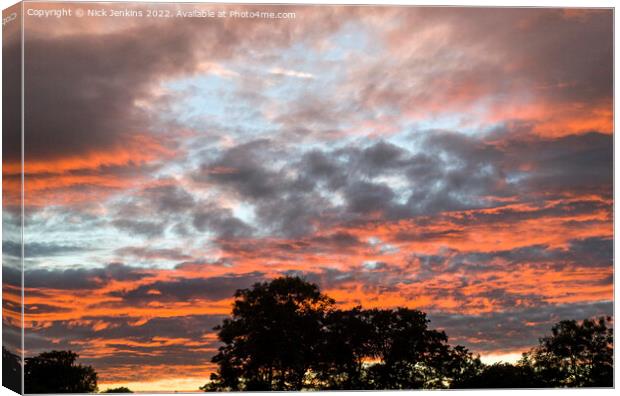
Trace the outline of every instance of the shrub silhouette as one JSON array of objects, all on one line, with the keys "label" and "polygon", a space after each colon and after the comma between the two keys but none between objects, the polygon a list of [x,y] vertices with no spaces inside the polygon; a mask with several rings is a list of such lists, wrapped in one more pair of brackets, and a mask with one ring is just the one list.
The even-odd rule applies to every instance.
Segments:
[{"label": "shrub silhouette", "polygon": [[118,387],[116,388],[109,388],[102,392],[100,393],[133,393],[129,388],[125,387]]}]

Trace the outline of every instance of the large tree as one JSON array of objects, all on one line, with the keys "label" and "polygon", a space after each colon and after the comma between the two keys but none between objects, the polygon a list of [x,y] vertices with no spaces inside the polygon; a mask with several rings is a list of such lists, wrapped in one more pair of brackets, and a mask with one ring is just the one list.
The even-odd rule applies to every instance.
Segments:
[{"label": "large tree", "polygon": [[611,317],[601,317],[597,319],[586,319],[580,322],[573,320],[563,320],[552,327],[552,335],[540,339],[539,345],[524,355],[520,364],[531,367],[542,386],[553,387],[613,387],[613,330],[611,326]]},{"label": "large tree", "polygon": [[42,353],[36,356],[25,359],[25,393],[84,393],[97,391],[97,374],[91,366],[87,366],[75,363],[79,355],[70,351],[52,351]]},{"label": "large tree", "polygon": [[320,348],[318,341],[322,338],[324,322],[327,315],[333,309],[334,301],[321,293],[316,285],[304,281],[297,277],[282,277],[267,283],[258,283],[248,289],[238,290],[235,294],[232,317],[216,328],[219,338],[224,344],[212,361],[220,366],[218,372],[211,377],[211,382],[201,389],[208,390],[248,390],[257,391],[280,390],[301,390],[307,381],[312,380],[309,376],[310,368],[318,359]]}]

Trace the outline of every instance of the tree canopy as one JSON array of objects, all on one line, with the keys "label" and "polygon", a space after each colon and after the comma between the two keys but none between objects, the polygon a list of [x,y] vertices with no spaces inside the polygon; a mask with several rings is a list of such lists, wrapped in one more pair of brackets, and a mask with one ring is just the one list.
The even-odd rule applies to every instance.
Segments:
[{"label": "tree canopy", "polygon": [[84,393],[97,391],[97,374],[91,366],[87,366],[75,363],[79,355],[70,351],[51,351],[49,352],[44,352],[34,357],[26,358],[24,371],[25,379],[25,393]]},{"label": "tree canopy", "polygon": [[257,283],[252,288],[236,291],[232,316],[216,328],[219,338],[224,344],[212,361],[218,364],[218,372],[212,375],[211,380],[202,390],[252,390],[353,389],[386,389],[447,388],[455,373],[477,366],[480,361],[463,347],[451,348],[447,343],[448,338],[444,332],[429,329],[427,316],[420,311],[404,308],[389,310],[364,310],[359,307],[348,310],[336,310],[333,300],[320,292],[317,286],[296,277],[282,277],[267,283]]},{"label": "tree canopy", "polygon": [[298,390],[303,387],[306,374],[311,367],[312,363],[318,361],[321,346],[316,341],[321,338],[327,313],[333,310],[334,301],[321,293],[316,285],[305,282],[298,278],[285,277],[277,279],[269,283],[260,283],[249,289],[236,291],[231,320],[227,318],[221,326],[216,327],[220,340],[225,344],[212,359],[220,368],[217,374],[213,374],[205,390]]},{"label": "tree canopy", "polygon": [[552,327],[552,335],[540,339],[539,345],[524,355],[520,365],[530,367],[541,386],[554,387],[613,387],[613,329],[609,326],[612,322],[610,317],[602,317],[597,319],[586,319],[580,322],[573,320],[563,320]]}]

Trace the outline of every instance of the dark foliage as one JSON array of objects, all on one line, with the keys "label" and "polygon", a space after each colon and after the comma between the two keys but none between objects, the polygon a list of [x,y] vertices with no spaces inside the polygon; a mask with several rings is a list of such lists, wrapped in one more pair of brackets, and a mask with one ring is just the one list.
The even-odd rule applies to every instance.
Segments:
[{"label": "dark foliage", "polygon": [[[218,365],[218,372],[211,375],[211,381],[200,389],[207,391],[278,391],[331,389],[339,390],[518,388],[573,387],[613,387],[613,332],[610,318],[562,321],[553,326],[551,335],[540,339],[539,345],[523,355],[517,364],[500,363],[485,365],[463,346],[450,347],[446,333],[428,328],[429,321],[423,312],[406,308],[365,310],[360,307],[344,310],[337,309],[334,300],[321,293],[318,287],[297,277],[282,277],[267,283],[257,283],[252,288],[237,290],[231,317],[215,328],[223,345],[211,360]],[[76,363],[78,355],[70,351],[50,351],[25,359],[25,393],[84,393],[97,391],[97,374],[93,368]],[[3,371],[4,385],[17,392],[20,388],[21,370],[20,358],[3,347]],[[133,393],[127,387],[106,389],[103,393]]]},{"label": "dark foliage", "polygon": [[133,393],[129,388],[125,387],[118,387],[116,388],[109,388],[102,392],[100,393]]},{"label": "dark foliage", "polygon": [[320,343],[320,355],[318,360],[312,364],[315,385],[325,389],[337,389],[346,390],[365,389],[366,383],[364,365],[364,359],[372,355],[372,344],[373,330],[370,315],[357,307],[348,311],[336,310],[329,312],[326,316],[324,331],[321,338],[315,341]]},{"label": "dark foliage", "polygon": [[469,389],[492,388],[532,388],[543,387],[544,385],[536,380],[532,368],[526,365],[514,365],[507,363],[497,363],[490,365],[481,365],[475,375],[470,376],[463,378],[457,378],[451,388]]},{"label": "dark foliage", "polygon": [[588,319],[581,322],[573,320],[560,322],[553,327],[551,336],[541,338],[538,346],[527,352],[517,364],[500,363],[482,367],[477,375],[456,381],[451,385],[455,388],[538,388],[561,387],[613,387],[613,330],[607,326],[610,322],[610,318],[600,318],[596,320]]},{"label": "dark foliage", "polygon": [[251,289],[239,290],[236,294],[232,317],[216,328],[219,338],[225,344],[212,360],[220,369],[202,389],[207,391],[228,390],[369,389],[447,388],[454,376],[469,371],[481,363],[462,347],[452,348],[448,345],[446,333],[428,329],[427,316],[420,311],[402,308],[395,310],[363,310],[359,307],[347,311],[335,309],[333,300],[320,293],[318,287],[299,278],[285,277],[266,283],[255,284]]},{"label": "dark foliage", "polygon": [[7,388],[17,393],[21,393],[21,360],[19,356],[11,352],[3,346],[2,349],[2,385]]},{"label": "dark foliage", "polygon": [[613,387],[613,329],[607,325],[611,325],[611,318],[602,317],[596,320],[587,319],[581,322],[570,320],[561,321],[552,328],[552,335],[541,339],[539,346],[526,353],[519,364],[531,367],[540,385],[548,387]]},{"label": "dark foliage", "polygon": [[277,279],[269,283],[258,283],[251,289],[238,290],[235,295],[232,317],[216,328],[220,340],[225,344],[212,360],[220,366],[218,373],[212,375],[210,384],[206,385],[205,390],[248,390],[257,391],[280,390],[299,390],[303,388],[307,372],[319,358],[320,346],[317,342],[322,336],[326,316],[333,308],[334,301],[321,293],[316,285],[305,282],[298,278],[285,277]]},{"label": "dark foliage", "polygon": [[36,356],[25,359],[25,393],[84,393],[97,391],[97,375],[95,371],[91,366],[86,366],[75,363],[79,355],[70,351],[52,351],[42,353]]},{"label": "dark foliage", "polygon": [[428,321],[426,315],[420,311],[403,308],[399,308],[395,310],[369,310],[373,332],[371,341],[372,353],[369,357],[378,362],[369,366],[367,370],[367,380],[366,389],[421,389],[444,388],[448,387],[453,375],[461,369],[471,365],[475,366],[478,359],[469,354],[465,348],[460,346],[454,350],[447,344],[448,338],[444,332],[428,329]]},{"label": "dark foliage", "polygon": [[314,390],[320,389],[353,390],[468,388],[529,388],[574,386],[613,386],[613,367],[612,330],[606,326],[610,319],[561,322],[552,328],[553,335],[540,340],[540,345],[524,355],[523,359],[515,365],[504,363],[485,365],[463,346],[450,347],[445,332],[428,328],[429,321],[423,312],[407,308],[363,310],[360,306],[349,310],[336,310],[334,301],[320,292],[317,286],[296,277],[283,277],[236,292],[232,316],[216,328],[220,340],[224,344],[212,361],[218,364],[218,370],[201,390],[216,391]]}]

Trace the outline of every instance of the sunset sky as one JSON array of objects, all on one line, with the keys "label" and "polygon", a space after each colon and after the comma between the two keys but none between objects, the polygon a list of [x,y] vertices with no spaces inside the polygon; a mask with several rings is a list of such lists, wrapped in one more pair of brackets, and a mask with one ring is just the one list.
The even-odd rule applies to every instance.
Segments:
[{"label": "sunset sky", "polygon": [[[229,314],[234,290],[283,275],[298,274],[317,284],[343,307],[411,307],[428,313],[431,327],[446,330],[451,345],[462,344],[488,360],[511,360],[531,347],[559,320],[613,314],[612,215],[613,101],[612,10],[201,5],[202,9],[295,12],[295,19],[25,17],[25,347],[27,356],[53,349],[71,349],[99,372],[99,388],[125,385],[134,390],[198,390],[215,367],[209,361],[219,345],[212,328]],[[5,184],[19,181],[19,157],[4,157]],[[24,9],[95,9],[101,5],[30,4]],[[105,9],[145,10],[142,4],[106,4]],[[4,240],[4,255],[19,256],[19,244]],[[5,203],[5,229],[11,231],[11,202]],[[157,5],[174,13],[197,5]],[[19,279],[19,272],[5,267],[5,282]]]}]

